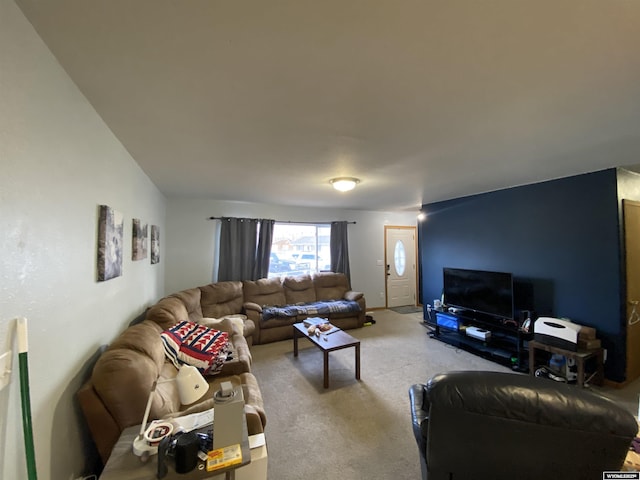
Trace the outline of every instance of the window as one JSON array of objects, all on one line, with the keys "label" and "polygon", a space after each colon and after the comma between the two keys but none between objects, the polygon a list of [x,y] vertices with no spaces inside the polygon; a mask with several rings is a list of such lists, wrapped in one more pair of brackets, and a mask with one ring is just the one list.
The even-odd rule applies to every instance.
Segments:
[{"label": "window", "polygon": [[394,266],[397,276],[401,277],[404,275],[406,263],[406,255],[405,248],[403,242],[399,240],[396,243],[394,250]]},{"label": "window", "polygon": [[311,274],[331,270],[330,243],[330,234],[331,226],[327,224],[305,224],[279,223],[275,222],[269,268],[269,278],[283,276],[296,276],[306,274]]}]

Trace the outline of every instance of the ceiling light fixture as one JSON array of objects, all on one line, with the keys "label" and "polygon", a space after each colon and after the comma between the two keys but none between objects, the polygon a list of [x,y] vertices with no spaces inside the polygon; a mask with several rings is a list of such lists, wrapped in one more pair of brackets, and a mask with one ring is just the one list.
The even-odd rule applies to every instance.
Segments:
[{"label": "ceiling light fixture", "polygon": [[349,191],[355,188],[355,187],[360,181],[359,179],[352,177],[336,177],[338,178],[331,179],[330,182],[334,189],[343,192]]}]

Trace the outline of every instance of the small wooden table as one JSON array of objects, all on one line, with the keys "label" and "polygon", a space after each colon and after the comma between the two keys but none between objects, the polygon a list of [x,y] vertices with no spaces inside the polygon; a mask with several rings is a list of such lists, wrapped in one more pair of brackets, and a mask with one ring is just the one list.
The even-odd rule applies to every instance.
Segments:
[{"label": "small wooden table", "polygon": [[[529,370],[531,375],[535,375],[535,350],[542,350],[551,353],[559,354],[576,361],[577,371],[577,385],[582,387],[586,383],[592,380],[594,384],[601,385],[604,380],[604,348],[597,348],[589,350],[582,350],[574,351],[568,350],[542,343],[533,340],[528,342],[529,356]],[[594,357],[596,361],[596,370],[591,374],[589,378],[585,380],[585,369],[584,365],[586,360]]]},{"label": "small wooden table", "polygon": [[[153,455],[145,462],[133,454],[132,447],[134,438],[139,434],[140,425],[126,428],[122,433],[112,452],[102,473],[99,480],[157,480],[158,455]],[[207,472],[203,461],[199,460],[196,468],[190,472],[183,474],[176,473],[172,461],[168,461],[168,473],[163,480],[201,480],[214,478],[223,474],[226,480],[234,480],[236,469],[250,463],[251,459],[247,430],[246,418],[243,414],[243,438],[241,443],[242,463],[227,467],[211,472]],[[197,431],[205,431],[213,427],[207,426]]]},{"label": "small wooden table", "polygon": [[294,357],[298,357],[298,337],[306,337],[320,349],[323,351],[324,361],[324,388],[329,388],[329,352],[350,347],[355,347],[355,378],[360,380],[360,341],[345,332],[341,330],[335,331],[327,335],[323,334],[319,336],[312,335],[308,335],[307,330],[303,323],[293,324]]}]

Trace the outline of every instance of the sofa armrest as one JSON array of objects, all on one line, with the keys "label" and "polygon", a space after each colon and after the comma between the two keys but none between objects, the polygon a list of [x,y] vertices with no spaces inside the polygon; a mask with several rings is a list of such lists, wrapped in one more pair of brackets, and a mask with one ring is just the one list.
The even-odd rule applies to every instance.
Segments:
[{"label": "sofa armrest", "polygon": [[260,321],[262,318],[262,307],[255,303],[251,302],[246,302],[244,305],[244,312],[247,316],[245,333],[249,345],[251,345],[259,343],[260,337]]},{"label": "sofa armrest", "polygon": [[234,386],[241,385],[245,403],[244,408],[247,424],[248,434],[253,435],[259,433],[263,433],[267,421],[261,392],[256,379],[254,375],[250,373],[243,373],[238,375],[224,376],[210,376],[206,378],[210,388],[210,392],[205,395],[205,399],[190,405],[185,406],[181,409],[163,416],[164,419],[169,419],[185,415],[202,412],[209,409],[214,408],[214,403],[213,396],[220,387],[221,382],[226,381],[230,381]]},{"label": "sofa armrest", "polygon": [[121,429],[116,420],[110,413],[95,390],[90,380],[80,388],[76,395],[78,401],[85,418],[86,422],[103,464],[104,466],[109,458],[114,445],[116,444],[121,433]]},{"label": "sofa armrest", "polygon": [[356,301],[360,299],[364,296],[363,292],[351,291],[347,291],[344,295],[344,299],[350,301]]},{"label": "sofa armrest", "polygon": [[260,313],[262,313],[262,307],[259,305],[253,302],[245,302],[243,306],[245,312],[254,311]]}]

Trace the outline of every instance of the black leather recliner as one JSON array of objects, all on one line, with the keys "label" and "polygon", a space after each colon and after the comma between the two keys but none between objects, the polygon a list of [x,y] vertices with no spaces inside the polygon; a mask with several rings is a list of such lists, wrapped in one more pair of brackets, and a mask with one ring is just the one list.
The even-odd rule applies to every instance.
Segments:
[{"label": "black leather recliner", "polygon": [[531,376],[507,373],[474,371],[459,371],[436,375],[425,384],[414,384],[409,390],[414,435],[417,441],[424,480],[451,480],[468,479],[479,480],[548,479],[602,479],[602,471],[620,471],[630,445],[638,430],[636,419],[631,413],[612,401],[593,392],[569,385]]}]

